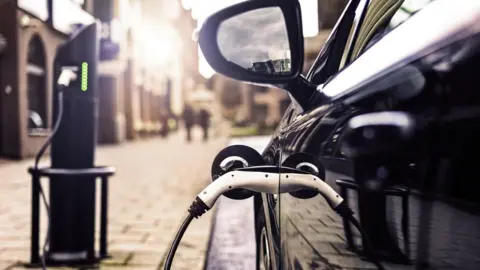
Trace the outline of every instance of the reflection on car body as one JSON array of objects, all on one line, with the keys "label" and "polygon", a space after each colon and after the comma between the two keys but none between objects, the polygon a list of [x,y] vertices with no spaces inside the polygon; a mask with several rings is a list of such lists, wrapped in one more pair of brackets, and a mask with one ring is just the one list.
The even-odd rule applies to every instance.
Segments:
[{"label": "reflection on car body", "polygon": [[[480,259],[477,254],[480,247],[480,215],[479,182],[475,180],[478,172],[475,165],[480,147],[480,75],[480,2],[475,0],[393,1],[379,0],[365,1],[351,0],[348,4],[305,79],[298,74],[294,28],[297,18],[283,9],[290,45],[292,67],[291,77],[274,76],[262,63],[257,75],[226,70],[213,53],[204,54],[216,70],[230,77],[255,83],[267,83],[287,90],[293,99],[263,156],[268,164],[280,166],[291,156],[300,153],[308,153],[321,160],[326,170],[326,182],[342,194],[357,214],[387,269],[479,269]],[[294,196],[290,194],[279,194],[277,198],[271,195],[259,194],[254,197],[257,217],[257,237],[266,228],[270,256],[257,256],[259,267],[267,265],[271,269],[372,269],[374,264],[360,258],[364,255],[362,239],[354,229],[349,233],[345,222],[330,211],[321,196]],[[349,121],[356,116],[382,112],[395,112],[412,116],[416,124],[412,138],[396,147],[392,140],[391,151],[372,155],[363,159],[353,159],[344,149]],[[368,183],[376,183],[382,192],[365,191]],[[265,0],[268,5],[284,5]]]},{"label": "reflection on car body", "polygon": [[288,74],[290,71],[290,59],[277,59],[275,60],[270,60],[263,62],[255,62],[253,63],[251,68],[248,68],[249,71],[256,73],[277,74],[281,75],[284,74]]}]

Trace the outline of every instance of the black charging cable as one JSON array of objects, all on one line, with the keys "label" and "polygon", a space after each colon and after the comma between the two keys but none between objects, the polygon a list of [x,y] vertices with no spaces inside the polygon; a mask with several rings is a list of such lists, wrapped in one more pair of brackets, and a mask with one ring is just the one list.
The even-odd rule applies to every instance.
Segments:
[{"label": "black charging cable", "polygon": [[368,251],[370,256],[371,256],[372,261],[379,270],[385,270],[378,257],[372,243],[371,243],[370,239],[367,234],[362,227],[359,221],[354,217],[354,213],[352,209],[347,205],[345,201],[343,201],[335,210],[341,217],[346,219],[357,228],[361,235],[364,240],[365,247]]},{"label": "black charging cable", "polygon": [[197,218],[204,214],[209,208],[201,199],[197,197],[188,210],[189,214],[184,221],[178,231],[171,246],[166,259],[164,269],[166,270],[170,270],[173,262],[173,259],[179,244],[186,230],[193,219],[193,218]]},{"label": "black charging cable", "polygon": [[[59,86],[60,90],[58,92],[58,113],[57,117],[55,121],[54,127],[51,133],[37,154],[35,158],[34,168],[34,172],[37,173],[38,169],[39,162],[42,157],[47,149],[51,144],[51,142],[58,130],[63,116],[63,90],[61,86]],[[42,246],[41,264],[42,270],[47,270],[46,263],[46,256],[48,249],[50,238],[50,207],[46,197],[46,195],[40,181],[39,182],[39,191],[47,213],[47,231],[43,247]]]},{"label": "black charging cable", "polygon": [[170,269],[173,262],[173,259],[179,244],[186,230],[193,219],[195,217],[190,214],[189,213],[180,227],[179,230],[176,235],[169,251],[166,260],[164,269]]},{"label": "black charging cable", "polygon": [[[200,217],[204,213],[209,210],[209,207],[203,203],[201,199],[197,197],[190,207],[188,211],[189,213],[176,235],[168,253],[164,266],[164,270],[170,270],[173,262],[173,259],[179,244],[186,230],[193,219]],[[348,220],[359,230],[362,236],[365,240],[366,247],[371,255],[372,261],[379,270],[385,270],[378,257],[369,238],[366,233],[363,229],[358,221],[353,215],[353,211],[349,208],[345,202],[343,202],[334,209],[339,215]]]}]

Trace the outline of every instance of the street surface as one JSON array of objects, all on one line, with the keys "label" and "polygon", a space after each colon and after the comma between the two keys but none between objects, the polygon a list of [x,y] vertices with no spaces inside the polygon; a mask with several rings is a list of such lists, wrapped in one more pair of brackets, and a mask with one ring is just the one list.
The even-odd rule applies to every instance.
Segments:
[{"label": "street surface", "polygon": [[[213,228],[211,236],[211,243],[208,252],[206,270],[250,270],[255,269],[256,247],[254,231],[254,221],[253,198],[242,200],[233,200],[223,196],[218,201],[216,205],[216,211]],[[243,144],[251,147],[261,153],[270,140],[270,136],[258,136],[231,140],[229,145]]]},{"label": "street surface", "polygon": [[[210,180],[210,164],[215,156],[227,143],[227,139],[220,137],[204,143],[200,140],[201,134],[197,129],[194,134],[194,142],[185,143],[184,133],[174,134],[166,139],[154,138],[130,142],[114,146],[102,146],[97,149],[97,165],[111,165],[117,167],[117,173],[110,181],[109,215],[109,252],[113,257],[102,262],[100,269],[158,269],[162,267],[163,260],[177,230],[187,213],[187,209],[197,194]],[[31,185],[27,167],[33,165],[33,159],[19,162],[1,162],[0,171],[0,269],[24,269],[22,264],[29,261],[30,235],[30,193]],[[203,269],[214,209],[200,218],[193,220],[178,248],[172,269],[199,270]],[[43,231],[45,231],[45,215],[42,216]],[[43,180],[43,185],[47,187],[47,180]],[[40,241],[43,245],[43,234]]]},{"label": "street surface", "polygon": [[[204,144],[200,139],[200,130],[195,130],[193,143],[185,143],[184,133],[175,134],[166,139],[154,138],[125,143],[121,145],[99,147],[97,151],[97,165],[114,165],[118,172],[110,181],[109,216],[109,252],[112,257],[100,263],[99,269],[162,269],[166,253],[180,224],[186,216],[187,208],[195,197],[210,181],[210,165],[216,154],[228,144],[246,144],[262,152],[270,137],[254,137],[229,140],[224,137],[218,137]],[[255,250],[253,199],[238,201],[221,197],[214,208],[199,219],[194,219],[185,234],[177,251],[172,269],[179,270],[255,270]],[[302,259],[302,269],[374,269],[373,265],[360,259],[356,254],[346,251],[341,221],[338,216],[334,215],[322,199],[296,200],[290,196],[284,196],[281,200],[292,200],[288,226],[297,226],[290,231],[297,230],[301,236],[295,241],[289,241],[289,245],[308,256]],[[30,243],[30,178],[25,169],[33,164],[33,160],[16,162],[0,160],[0,269],[25,269],[23,263],[28,263]],[[432,254],[436,262],[447,265],[446,269],[454,269],[459,259],[470,260],[466,264],[480,264],[478,257],[468,253],[477,250],[479,235],[478,218],[474,219],[444,205],[436,204],[433,224],[436,229],[431,238],[433,247],[438,247]],[[414,240],[418,227],[418,202],[412,196],[411,205],[411,235]],[[458,233],[453,241],[439,233],[454,230]],[[384,263],[387,269],[413,269],[409,267]],[[42,232],[46,230],[46,218],[42,215]],[[415,252],[415,241],[412,241],[412,256]],[[399,201],[392,202],[398,207]],[[309,257],[316,253],[319,257]],[[295,222],[298,218],[304,222]],[[44,179],[44,187],[48,186]],[[355,195],[349,199],[354,201]],[[45,235],[41,235],[42,243]]]}]

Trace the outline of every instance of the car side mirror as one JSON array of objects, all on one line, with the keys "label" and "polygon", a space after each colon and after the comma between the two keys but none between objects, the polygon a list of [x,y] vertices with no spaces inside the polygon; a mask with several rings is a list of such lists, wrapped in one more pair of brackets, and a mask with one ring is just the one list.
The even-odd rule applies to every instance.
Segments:
[{"label": "car side mirror", "polygon": [[302,21],[299,0],[280,1],[276,0],[262,0],[260,1],[250,1],[242,2],[219,11],[210,16],[204,23],[199,34],[199,45],[207,61],[214,70],[226,76],[239,80],[253,83],[268,84],[286,84],[298,78],[302,70],[304,57],[304,41],[302,31]]}]

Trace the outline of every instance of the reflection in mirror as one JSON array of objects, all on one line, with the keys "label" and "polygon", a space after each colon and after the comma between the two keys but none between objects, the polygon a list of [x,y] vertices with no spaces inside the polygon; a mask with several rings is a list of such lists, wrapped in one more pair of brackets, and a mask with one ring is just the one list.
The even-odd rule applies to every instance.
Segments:
[{"label": "reflection in mirror", "polygon": [[291,75],[291,57],[288,36],[284,17],[280,7],[268,7],[245,12],[230,18],[221,23],[218,31],[217,40],[220,52],[229,61],[245,69],[258,74],[287,75]]}]

